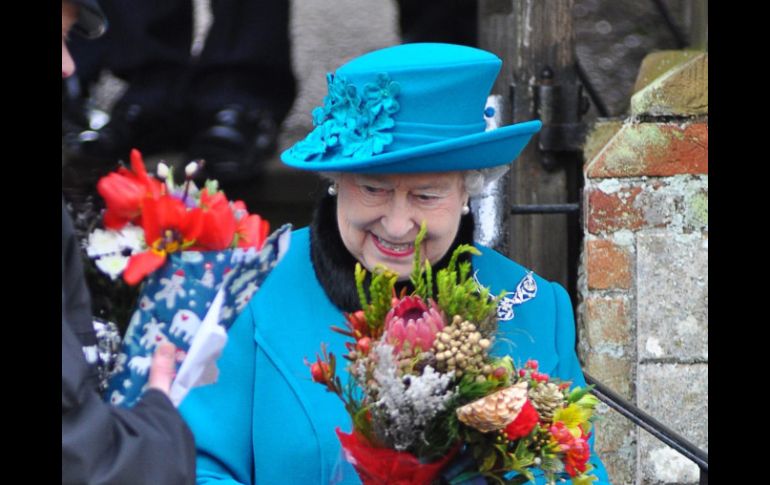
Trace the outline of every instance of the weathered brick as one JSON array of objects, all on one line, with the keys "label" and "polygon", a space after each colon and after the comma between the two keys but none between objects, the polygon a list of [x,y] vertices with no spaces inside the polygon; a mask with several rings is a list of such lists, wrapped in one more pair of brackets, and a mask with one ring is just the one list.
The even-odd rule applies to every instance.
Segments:
[{"label": "weathered brick", "polygon": [[[638,371],[638,389],[637,393],[639,406],[649,414],[705,451],[708,451],[708,364],[685,365],[669,364],[641,364]],[[698,483],[698,469],[693,463],[675,452],[646,432],[641,432],[639,446],[643,483]]]},{"label": "weathered brick", "polygon": [[636,360],[634,355],[628,354],[617,357],[612,355],[596,353],[592,349],[584,350],[581,341],[581,355],[585,364],[585,370],[593,377],[626,399],[634,402],[634,393],[635,387],[634,383],[635,365]]},{"label": "weathered brick", "polygon": [[586,272],[588,288],[592,290],[609,289],[627,289],[631,287],[632,267],[632,258],[627,250],[609,241],[603,240],[593,240],[586,243]]},{"label": "weathered brick", "polygon": [[637,255],[636,259],[637,285],[637,304],[638,352],[641,359],[673,358],[683,362],[708,360],[708,259],[707,238],[699,234],[680,234],[670,231],[642,231],[637,234]]},{"label": "weathered brick", "polygon": [[623,126],[623,120],[600,120],[595,123],[588,134],[583,148],[584,160],[589,162],[605,147],[612,137],[616,135]]},{"label": "weathered brick", "polygon": [[590,188],[586,190],[586,226],[590,234],[597,234],[625,229],[635,230],[644,227],[644,210],[633,203],[642,190],[640,187],[624,187],[612,193],[606,193],[598,188]]},{"label": "weathered brick", "polygon": [[631,97],[630,110],[633,115],[672,116],[708,115],[708,54],[703,52],[691,59],[666,71],[637,92]]},{"label": "weathered brick", "polygon": [[704,123],[695,123],[684,125],[665,123],[640,123],[638,124],[625,124],[606,146],[586,167],[586,177],[593,178],[656,176],[664,177],[680,174],[708,174],[708,125]]},{"label": "weathered brick", "polygon": [[626,298],[622,297],[602,297],[592,296],[585,300],[585,314],[583,318],[583,335],[588,345],[595,349],[599,349],[603,346],[610,345],[626,348],[630,346],[633,340],[632,329],[632,323],[629,317]]}]

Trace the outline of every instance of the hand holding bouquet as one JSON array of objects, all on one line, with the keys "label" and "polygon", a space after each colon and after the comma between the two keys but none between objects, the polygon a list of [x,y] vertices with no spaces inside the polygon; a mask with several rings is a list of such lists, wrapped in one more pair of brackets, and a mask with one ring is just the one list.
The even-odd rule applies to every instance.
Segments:
[{"label": "hand holding bouquet", "polygon": [[375,268],[368,290],[363,287],[367,272],[357,265],[355,275],[362,310],[346,315],[345,328],[331,327],[352,339],[346,344],[349,378],[345,386],[336,372],[336,357],[323,346],[315,362],[309,363],[312,379],[340,397],[354,424],[350,435],[337,430],[344,452],[365,484],[430,484],[459,451],[470,458],[470,467],[447,479],[455,483],[480,476],[497,483],[523,483],[534,478],[534,471],[540,469],[550,484],[566,474],[577,484],[587,484],[596,479],[590,473],[588,444],[593,410],[598,401],[587,389],[569,389],[569,383],[561,383],[538,371],[538,363],[531,360],[518,370],[510,357],[497,358],[489,354],[497,329],[496,309],[498,301],[470,278],[471,262],[458,260],[465,253],[479,254],[475,248],[466,244],[456,248],[447,267],[435,273],[437,292],[434,296],[434,275],[428,260],[421,264],[420,246],[426,230],[423,225],[416,241],[411,294],[395,295],[396,274],[382,267]]},{"label": "hand holding bouquet", "polygon": [[269,224],[257,215],[248,213],[242,201],[229,202],[215,181],[208,181],[200,191],[191,180],[198,166],[193,162],[186,169],[186,181],[181,185],[175,185],[171,171],[164,165],[159,163],[159,179],[147,174],[140,152],[133,150],[131,154],[131,171],[123,167],[99,180],[97,187],[106,204],[104,219],[105,230],[96,230],[89,239],[88,255],[98,258],[95,265],[115,278],[120,275],[130,286],[143,282],[137,306],[131,318],[106,397],[112,404],[130,407],[138,400],[147,385],[147,374],[153,351],[161,342],[172,342],[177,348],[177,375],[171,389],[171,399],[178,405],[191,387],[216,381],[217,372],[215,362],[226,342],[226,331],[288,248],[291,227],[286,225],[268,237]]}]

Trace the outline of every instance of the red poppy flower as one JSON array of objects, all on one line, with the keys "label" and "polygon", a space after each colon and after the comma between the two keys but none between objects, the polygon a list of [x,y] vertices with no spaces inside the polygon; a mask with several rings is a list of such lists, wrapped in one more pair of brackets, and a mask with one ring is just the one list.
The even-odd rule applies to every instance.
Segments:
[{"label": "red poppy flower", "polygon": [[229,248],[236,233],[236,219],[223,192],[218,192],[213,195],[209,195],[208,190],[203,188],[200,195],[200,207],[202,210],[203,228],[196,242],[196,246],[202,249],[216,251]]},{"label": "red poppy flower", "polygon": [[504,431],[509,440],[513,441],[528,435],[537,424],[540,419],[536,410],[529,400],[526,400],[524,404],[516,418],[504,428]]},{"label": "red poppy flower", "polygon": [[104,199],[107,207],[104,216],[104,225],[110,229],[120,229],[130,222],[134,221],[138,222],[142,213],[143,202],[148,198],[157,198],[162,194],[165,186],[159,181],[149,176],[145,168],[141,153],[134,148],[131,152],[131,171],[121,166],[117,172],[113,172],[101,178],[97,184],[97,190]]},{"label": "red poppy flower", "polygon": [[269,233],[270,228],[269,221],[262,219],[259,215],[253,214],[242,218],[237,223],[238,247],[254,247],[257,249],[261,249]]},{"label": "red poppy flower", "polygon": [[131,257],[123,274],[124,280],[131,285],[135,285],[146,276],[156,270],[165,262],[167,255],[187,248],[193,245],[203,229],[203,215],[200,209],[187,210],[181,200],[168,196],[163,196],[157,199],[148,198],[144,203],[142,225],[149,250]]}]

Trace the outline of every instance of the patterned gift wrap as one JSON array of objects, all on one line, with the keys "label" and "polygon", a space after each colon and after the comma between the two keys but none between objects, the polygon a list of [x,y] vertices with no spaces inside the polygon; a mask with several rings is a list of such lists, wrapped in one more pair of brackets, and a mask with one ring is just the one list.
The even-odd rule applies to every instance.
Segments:
[{"label": "patterned gift wrap", "polygon": [[[171,255],[163,266],[145,280],[138,299],[138,305],[131,318],[105,398],[114,405],[128,408],[134,406],[148,385],[149,369],[153,353],[160,342],[169,341],[177,347],[177,372],[181,366],[212,304],[219,308],[215,321],[225,329],[229,328],[288,248],[292,226],[287,224],[276,231],[267,239],[261,250],[236,248],[220,251],[185,251]],[[222,288],[221,306],[214,304],[214,299]]]}]

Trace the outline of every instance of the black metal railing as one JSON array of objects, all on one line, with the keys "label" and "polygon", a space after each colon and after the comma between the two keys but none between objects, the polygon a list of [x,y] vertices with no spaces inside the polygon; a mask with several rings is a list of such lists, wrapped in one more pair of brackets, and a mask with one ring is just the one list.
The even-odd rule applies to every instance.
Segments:
[{"label": "black metal railing", "polygon": [[696,464],[700,470],[700,485],[708,485],[708,454],[683,437],[660,422],[604,385],[588,374],[584,373],[587,383],[594,386],[592,393],[599,399],[613,409],[676,451]]},{"label": "black metal railing", "polygon": [[521,215],[522,214],[552,214],[575,213],[579,211],[580,207],[580,203],[567,203],[565,204],[542,204],[520,205],[512,205],[510,211],[511,214]]}]

